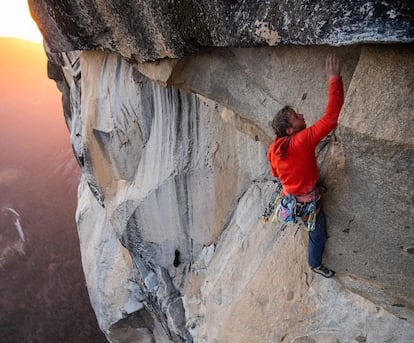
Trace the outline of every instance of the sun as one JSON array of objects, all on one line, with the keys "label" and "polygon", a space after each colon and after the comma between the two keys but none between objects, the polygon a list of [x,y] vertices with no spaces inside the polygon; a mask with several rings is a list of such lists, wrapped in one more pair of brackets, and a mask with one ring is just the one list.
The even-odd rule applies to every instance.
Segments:
[{"label": "sun", "polygon": [[27,0],[0,0],[0,36],[7,37],[14,37],[19,38],[37,43],[43,43],[43,38],[37,26],[31,17],[28,5]]}]

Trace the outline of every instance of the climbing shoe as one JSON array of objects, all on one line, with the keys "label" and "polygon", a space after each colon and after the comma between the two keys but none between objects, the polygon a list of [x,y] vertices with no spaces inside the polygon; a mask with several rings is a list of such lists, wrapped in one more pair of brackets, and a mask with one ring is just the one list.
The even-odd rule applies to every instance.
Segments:
[{"label": "climbing shoe", "polygon": [[321,266],[315,268],[311,268],[313,272],[314,272],[323,276],[327,278],[330,278],[334,276],[336,272],[328,268],[323,265],[319,265]]}]

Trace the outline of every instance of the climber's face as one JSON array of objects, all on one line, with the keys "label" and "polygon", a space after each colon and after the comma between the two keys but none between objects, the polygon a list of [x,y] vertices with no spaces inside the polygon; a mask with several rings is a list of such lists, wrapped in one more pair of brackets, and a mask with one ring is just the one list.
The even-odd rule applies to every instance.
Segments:
[{"label": "climber's face", "polygon": [[290,135],[294,134],[306,128],[306,122],[305,122],[303,114],[299,114],[295,112],[291,112],[289,118],[289,122],[291,127],[286,130],[287,134]]}]

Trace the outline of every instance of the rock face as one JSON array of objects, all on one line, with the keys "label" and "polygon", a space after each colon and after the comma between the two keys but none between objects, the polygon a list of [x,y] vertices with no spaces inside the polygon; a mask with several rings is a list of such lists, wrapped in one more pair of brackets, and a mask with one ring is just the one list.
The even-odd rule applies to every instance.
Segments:
[{"label": "rock face", "polygon": [[[269,2],[254,6],[247,2],[169,2],[162,7],[158,2],[111,3],[65,2],[46,7],[42,1],[29,1],[45,37],[50,64],[49,73],[63,93],[63,104],[76,158],[83,169],[77,217],[83,264],[91,300],[101,328],[111,342],[410,342],[414,340],[414,295],[413,172],[413,122],[414,48],[410,45],[356,45],[361,42],[412,42],[412,9],[404,3],[375,5],[368,2],[337,6],[333,17],[317,7],[304,6],[294,24],[285,4]],[[275,224],[262,224],[259,219],[274,189],[266,159],[266,150],[273,137],[269,124],[273,114],[287,102],[306,114],[309,125],[323,114],[327,96],[324,58],[333,51],[342,59],[346,97],[338,129],[317,149],[322,181],[328,189],[324,201],[330,234],[325,261],[339,273],[328,281],[312,274],[306,264],[306,232],[298,226],[281,227]],[[247,34],[255,22],[263,23],[259,36]],[[293,46],[257,47],[282,43],[309,44],[314,46]],[[309,27],[307,18],[324,27]],[[372,31],[373,23],[389,29]],[[315,44],[352,45],[332,48]],[[228,46],[224,48],[200,48],[201,45]],[[306,29],[302,34],[294,29],[297,24]],[[183,57],[139,63],[163,57]],[[112,51],[85,51],[99,48]]]}]

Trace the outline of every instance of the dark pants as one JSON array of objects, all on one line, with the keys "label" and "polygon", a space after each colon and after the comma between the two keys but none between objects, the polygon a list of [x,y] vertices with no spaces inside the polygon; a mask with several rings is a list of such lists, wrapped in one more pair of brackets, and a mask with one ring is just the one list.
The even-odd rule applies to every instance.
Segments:
[{"label": "dark pants", "polygon": [[[308,254],[308,262],[311,268],[319,267],[322,263],[322,257],[324,250],[325,243],[327,239],[326,225],[326,221],[324,213],[321,207],[320,210],[316,217],[315,229],[313,231],[309,231]],[[304,225],[307,225],[306,221]]]}]

